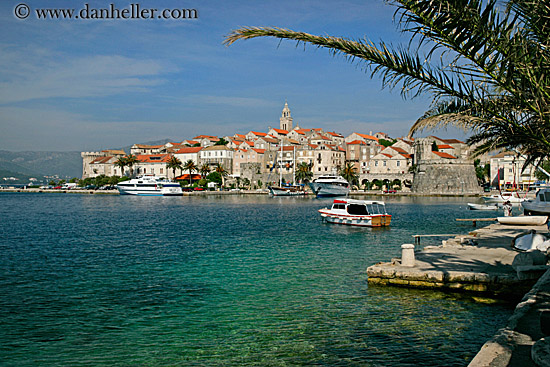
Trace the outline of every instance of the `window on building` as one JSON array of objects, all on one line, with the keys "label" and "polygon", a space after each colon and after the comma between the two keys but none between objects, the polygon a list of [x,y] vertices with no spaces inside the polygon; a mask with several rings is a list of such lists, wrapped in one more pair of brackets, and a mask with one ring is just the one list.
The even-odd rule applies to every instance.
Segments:
[{"label": "window on building", "polygon": [[378,166],[378,161],[375,161],[375,166]]},{"label": "window on building", "polygon": [[383,161],[383,166],[386,166],[386,161]]},{"label": "window on building", "polygon": [[400,161],[397,161],[396,164],[397,167],[400,167]]}]

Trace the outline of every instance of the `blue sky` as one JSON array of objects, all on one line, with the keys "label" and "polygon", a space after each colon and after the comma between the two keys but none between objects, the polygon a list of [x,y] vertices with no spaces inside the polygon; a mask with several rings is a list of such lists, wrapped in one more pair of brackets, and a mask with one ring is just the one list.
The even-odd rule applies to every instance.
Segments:
[{"label": "blue sky", "polygon": [[[414,121],[429,107],[430,96],[404,101],[398,91],[382,90],[380,79],[371,77],[360,66],[330,55],[328,51],[265,38],[241,41],[227,48],[222,43],[225,36],[240,26],[277,26],[316,34],[379,40],[396,44],[408,42],[408,37],[398,32],[393,20],[394,8],[382,0],[344,1],[139,1],[141,8],[195,8],[200,16],[193,20],[38,20],[33,13],[23,21],[14,17],[14,8],[23,1],[33,10],[37,8],[83,8],[86,2],[93,8],[109,7],[109,1],[44,1],[12,0],[0,3],[0,150],[32,150],[85,151],[119,147],[163,138],[186,139],[201,134],[222,136],[279,126],[279,115],[287,99],[295,122],[306,128],[321,128],[342,133],[385,131],[393,137],[405,136]],[[455,131],[438,131],[433,134],[443,137],[464,137]],[[122,9],[137,1],[113,1],[117,8]]]}]

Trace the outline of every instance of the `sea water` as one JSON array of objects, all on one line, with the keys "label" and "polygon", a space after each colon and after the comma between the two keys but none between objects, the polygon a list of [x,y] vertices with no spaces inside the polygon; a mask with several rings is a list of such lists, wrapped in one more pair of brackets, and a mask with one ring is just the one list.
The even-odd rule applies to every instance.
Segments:
[{"label": "sea water", "polygon": [[[412,234],[457,234],[470,232],[471,224],[457,223],[454,218],[483,217],[487,213],[466,211],[466,198],[386,198],[388,212],[393,215],[391,228],[362,228],[323,223],[317,210],[331,204],[330,199],[298,198],[276,198],[248,195],[173,197],[143,197],[100,195],[1,193],[0,204],[0,365],[5,366],[302,366],[308,365],[323,366],[464,366],[511,315],[511,305],[484,305],[463,297],[442,292],[367,285],[366,267],[400,256],[400,245],[413,242]],[[424,244],[435,244],[442,239],[422,240]]]}]

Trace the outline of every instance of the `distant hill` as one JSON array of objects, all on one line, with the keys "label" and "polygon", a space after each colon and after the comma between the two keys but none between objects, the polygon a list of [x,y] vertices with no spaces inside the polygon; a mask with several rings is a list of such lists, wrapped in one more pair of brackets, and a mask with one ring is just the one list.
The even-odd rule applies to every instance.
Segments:
[{"label": "distant hill", "polygon": [[0,151],[0,170],[5,170],[28,176],[58,175],[61,177],[80,177],[82,174],[82,160],[79,152],[44,152],[26,151],[22,152]]},{"label": "distant hill", "polygon": [[[81,152],[63,152],[47,151],[43,152],[31,151],[16,152],[0,150],[0,183],[3,183],[2,177],[13,177],[20,178],[21,181],[25,181],[32,177],[40,178],[43,176],[54,176],[56,175],[62,178],[82,177],[82,163]],[[166,139],[161,140],[151,141],[137,144],[154,145],[162,145],[168,142],[180,142],[183,140]],[[126,153],[130,153],[130,146],[115,149],[123,149]]]}]

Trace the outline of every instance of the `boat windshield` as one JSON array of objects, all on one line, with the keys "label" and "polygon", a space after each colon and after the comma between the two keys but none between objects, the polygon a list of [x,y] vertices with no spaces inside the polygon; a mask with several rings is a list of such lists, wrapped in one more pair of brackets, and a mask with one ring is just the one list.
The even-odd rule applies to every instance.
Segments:
[{"label": "boat windshield", "polygon": [[371,213],[372,214],[385,214],[386,210],[385,209],[385,205],[383,204],[374,203],[368,205],[369,209],[369,210]]}]

